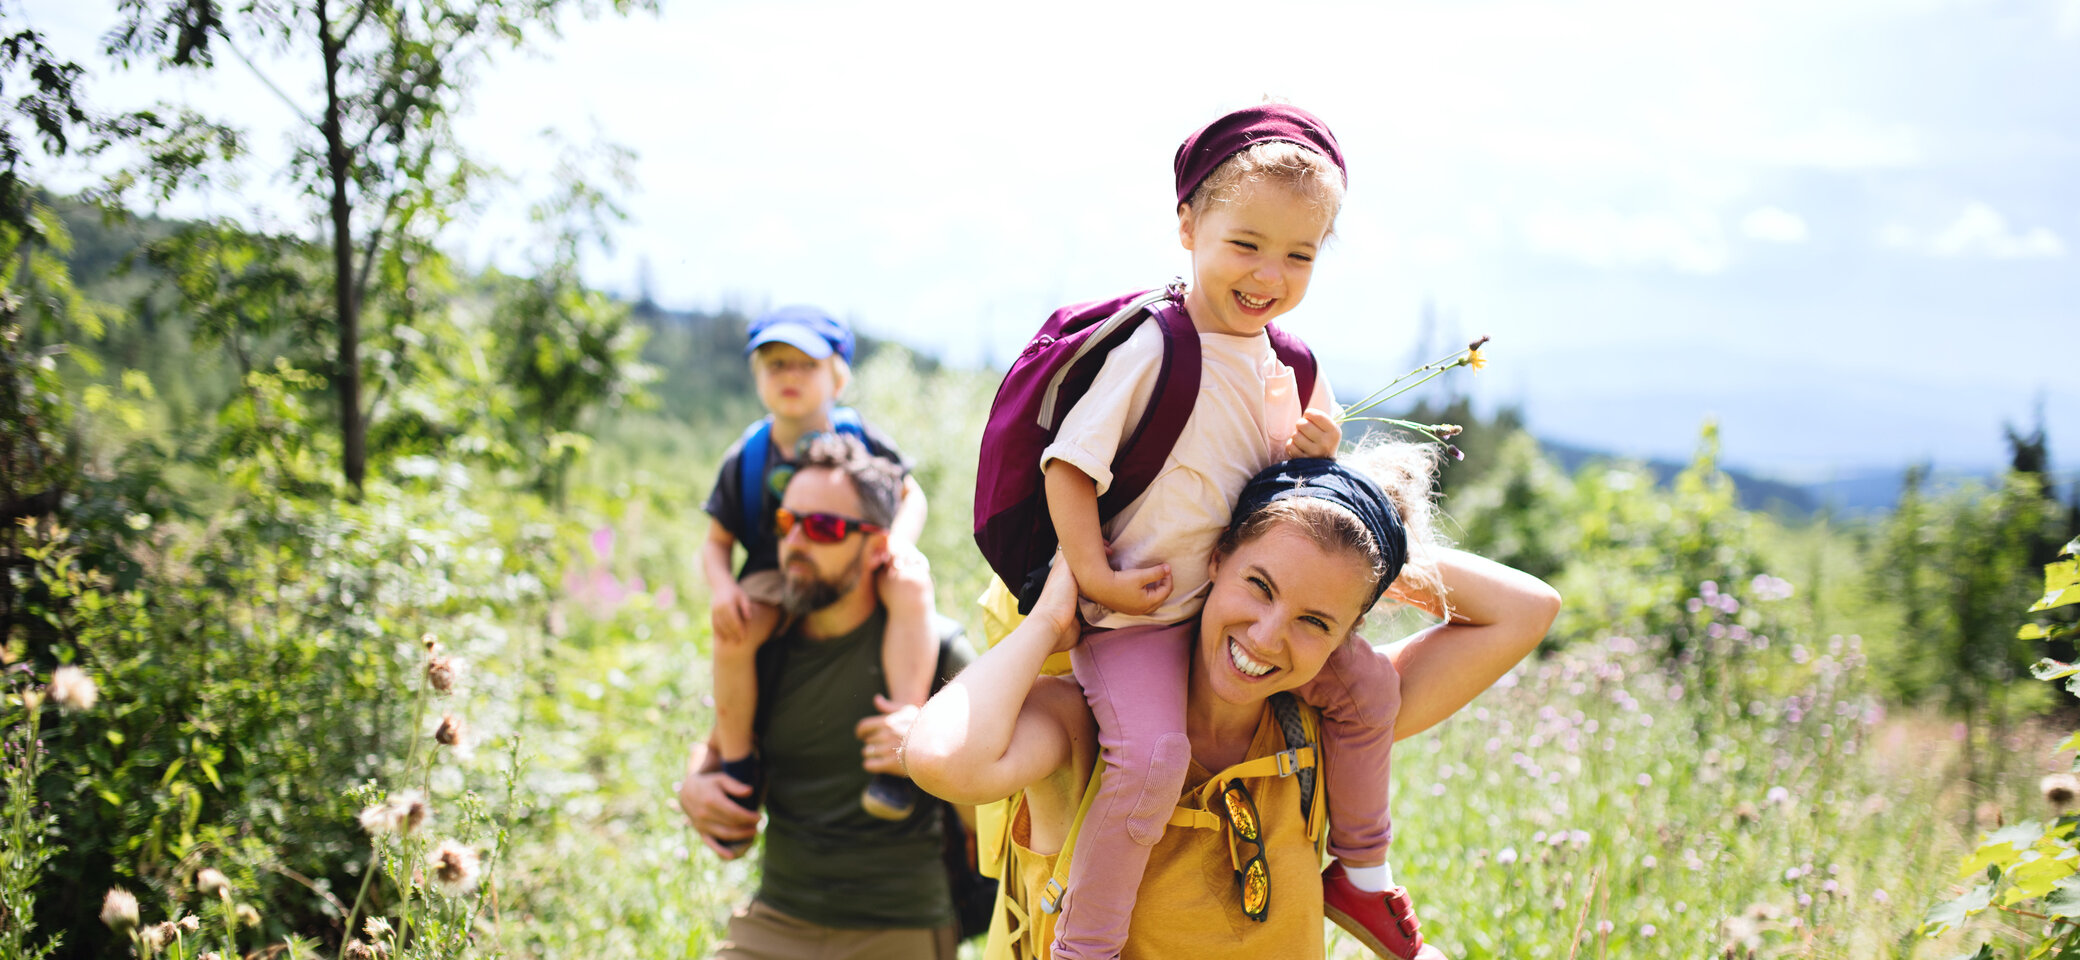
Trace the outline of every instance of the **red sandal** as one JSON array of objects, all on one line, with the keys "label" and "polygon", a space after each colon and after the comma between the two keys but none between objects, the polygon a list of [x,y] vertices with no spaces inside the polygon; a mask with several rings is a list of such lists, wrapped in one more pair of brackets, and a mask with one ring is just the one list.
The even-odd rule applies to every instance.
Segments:
[{"label": "red sandal", "polygon": [[1448,960],[1443,952],[1423,941],[1410,897],[1404,887],[1396,886],[1384,892],[1372,893],[1360,890],[1349,879],[1339,860],[1331,864],[1322,874],[1325,914],[1333,921],[1380,956],[1411,960]]}]

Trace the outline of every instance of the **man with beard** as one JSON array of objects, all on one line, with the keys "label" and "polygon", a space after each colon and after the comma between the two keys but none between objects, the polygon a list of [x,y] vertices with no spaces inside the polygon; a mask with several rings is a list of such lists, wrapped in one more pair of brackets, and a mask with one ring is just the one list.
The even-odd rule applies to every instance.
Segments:
[{"label": "man with beard", "polygon": [[[765,857],[758,891],[751,903],[735,912],[716,956],[733,960],[804,958],[947,958],[956,954],[955,916],[942,851],[944,810],[937,802],[923,802],[903,821],[880,820],[864,812],[858,799],[870,775],[903,773],[897,752],[916,709],[887,701],[880,651],[886,614],[872,573],[890,559],[886,531],[902,494],[901,468],[871,454],[850,435],[826,434],[812,440],[786,488],[777,518],[785,623],[760,652],[759,740],[765,784],[745,784],[723,773],[712,741],[694,746],[679,792],[680,805],[707,845],[726,861],[744,855],[758,830],[757,801],[767,809]],[[934,620],[942,641],[938,676],[943,684],[972,658],[956,625],[942,617]],[[919,597],[891,597],[888,602],[921,602]]]}]

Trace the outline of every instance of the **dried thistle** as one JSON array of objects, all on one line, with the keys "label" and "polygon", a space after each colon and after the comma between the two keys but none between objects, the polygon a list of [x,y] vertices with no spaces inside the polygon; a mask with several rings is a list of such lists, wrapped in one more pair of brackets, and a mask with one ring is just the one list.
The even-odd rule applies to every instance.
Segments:
[{"label": "dried thistle", "polygon": [[2040,789],[2046,801],[2061,811],[2074,801],[2075,797],[2080,795],[2080,779],[2069,773],[2059,773],[2046,776],[2040,781]]},{"label": "dried thistle", "polygon": [[451,713],[444,713],[434,736],[437,743],[447,746],[455,746],[461,742],[466,734],[467,728],[463,720]]},{"label": "dried thistle", "polygon": [[370,916],[365,919],[363,930],[370,940],[378,941],[388,938],[394,930],[387,919],[379,916]]},{"label": "dried thistle", "polygon": [[176,924],[183,933],[191,934],[199,932],[201,924],[199,917],[192,914],[182,916]]},{"label": "dried thistle", "polygon": [[231,895],[231,886],[225,874],[214,868],[204,868],[197,873],[195,880],[198,891],[205,895],[228,899]]},{"label": "dried thistle", "polygon": [[427,678],[434,691],[438,694],[445,695],[451,693],[458,681],[462,666],[458,659],[450,656],[434,656],[429,659],[426,669]]},{"label": "dried thistle", "polygon": [[49,686],[49,695],[61,708],[69,712],[80,712],[92,709],[98,698],[98,688],[86,671],[75,665],[66,665],[56,668]]},{"label": "dried thistle", "polygon": [[100,916],[101,921],[119,936],[126,936],[139,925],[139,905],[134,895],[119,887],[112,887],[106,893]]},{"label": "dried thistle", "polygon": [[351,941],[346,945],[344,956],[350,960],[374,960],[376,954],[372,947],[365,941],[357,939]]},{"label": "dried thistle", "polygon": [[261,923],[262,918],[257,909],[250,904],[239,904],[235,910],[235,917],[240,924],[249,927],[258,927]]},{"label": "dried thistle", "polygon": [[480,863],[476,852],[451,840],[445,840],[429,855],[427,864],[435,881],[450,895],[459,895],[473,887],[477,879]]}]

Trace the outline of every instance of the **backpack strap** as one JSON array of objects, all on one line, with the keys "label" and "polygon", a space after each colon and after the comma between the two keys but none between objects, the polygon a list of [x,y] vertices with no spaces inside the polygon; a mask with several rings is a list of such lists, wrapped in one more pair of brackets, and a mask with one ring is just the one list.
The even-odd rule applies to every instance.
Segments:
[{"label": "backpack strap", "polygon": [[767,524],[761,522],[764,514],[766,465],[770,455],[771,417],[766,417],[751,425],[744,433],[739,453],[739,478],[740,520],[747,551],[754,536],[763,539],[770,535]]},{"label": "backpack strap", "polygon": [[[1302,790],[1301,803],[1309,837],[1315,841],[1319,853],[1326,840],[1326,791],[1315,789],[1322,756],[1318,714],[1300,707],[1298,699],[1288,691],[1272,695],[1270,702],[1288,749],[1239,763],[1213,776],[1197,792],[1200,809],[1175,805],[1167,823],[1171,826],[1224,830],[1226,822],[1214,811],[1213,797],[1231,780],[1275,776],[1299,776]],[[1057,913],[1066,890],[1072,857],[1080,829],[1091,808],[1102,779],[1104,765],[1102,757],[1095,762],[1083,796],[1055,862],[1054,869],[1042,893],[1040,908],[1045,913]]]},{"label": "backpack strap", "polygon": [[1297,337],[1285,331],[1274,323],[1266,326],[1266,333],[1272,347],[1279,360],[1294,371],[1298,398],[1304,411],[1312,397],[1318,372],[1317,360],[1311,350]]},{"label": "backpack strap", "polygon": [[[739,456],[740,514],[747,544],[752,536],[763,538],[769,535],[770,524],[765,521],[768,512],[765,508],[767,464],[771,456],[772,421],[770,416],[753,423],[743,434]],[[837,406],[831,409],[829,419],[834,432],[853,436],[865,446],[868,442],[863,419],[853,407]]]},{"label": "backpack strap", "polygon": [[1146,491],[1161,470],[1190,417],[1199,396],[1202,367],[1199,335],[1187,317],[1167,294],[1145,307],[1159,326],[1164,340],[1162,359],[1151,398],[1139,423],[1114,455],[1112,483],[1098,501],[1100,522],[1108,520]]}]

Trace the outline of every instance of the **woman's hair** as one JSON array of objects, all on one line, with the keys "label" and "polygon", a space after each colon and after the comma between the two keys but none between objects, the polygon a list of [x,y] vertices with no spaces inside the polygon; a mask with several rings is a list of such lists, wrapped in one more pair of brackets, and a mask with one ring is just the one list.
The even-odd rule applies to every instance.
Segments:
[{"label": "woman's hair", "polygon": [[[1434,548],[1444,545],[1436,530],[1434,492],[1438,453],[1433,445],[1396,441],[1366,441],[1353,453],[1338,458],[1341,464],[1373,480],[1385,492],[1403,523],[1408,542],[1408,558],[1395,582],[1415,587],[1420,592],[1436,593],[1440,584]],[[1224,558],[1281,523],[1291,523],[1324,550],[1349,552],[1364,560],[1376,581],[1389,570],[1386,555],[1355,514],[1326,500],[1310,497],[1294,497],[1273,501],[1249,516],[1234,517],[1215,548]]]},{"label": "woman's hair", "polygon": [[1287,188],[1326,212],[1332,227],[1344,195],[1344,176],[1332,161],[1320,153],[1292,142],[1277,140],[1256,142],[1225,160],[1197,187],[1186,203],[1194,215],[1202,214],[1213,205],[1234,201],[1249,184],[1270,183]]}]

